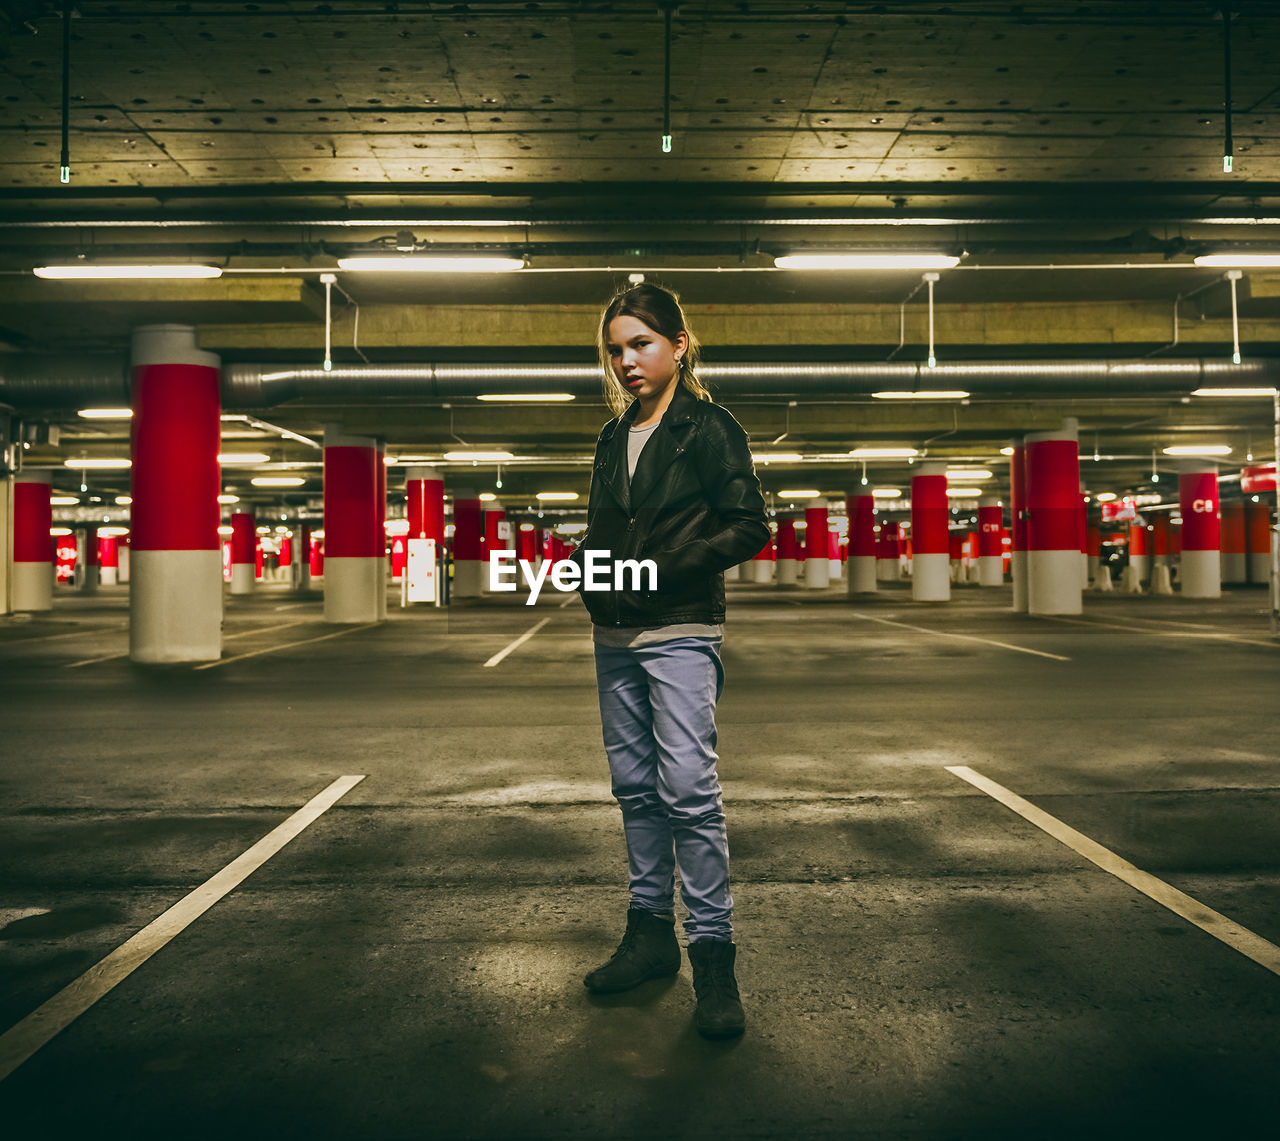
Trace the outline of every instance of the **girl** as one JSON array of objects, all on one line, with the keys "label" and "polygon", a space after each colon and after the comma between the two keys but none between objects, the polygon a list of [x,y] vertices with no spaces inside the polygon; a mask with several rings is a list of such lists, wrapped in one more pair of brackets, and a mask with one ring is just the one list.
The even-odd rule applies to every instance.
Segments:
[{"label": "girl", "polygon": [[741,1034],[744,1018],[735,978],[726,833],[717,774],[715,708],[724,683],[720,656],[725,610],[723,571],[756,555],[770,537],[746,434],[733,417],[713,401],[695,374],[698,346],[675,294],[653,284],[639,284],[616,295],[603,311],[598,335],[607,400],[618,415],[603,428],[597,444],[588,507],[588,529],[579,550],[608,552],[606,558],[653,560],[657,574],[644,588],[582,592],[591,615],[603,733],[615,796],[622,810],[630,870],[630,902],[623,941],[607,963],[585,976],[585,985],[594,993],[618,992],[679,971],[680,953],[674,930],[674,872],[680,872],[688,949],[697,1001],[695,1025],[708,1038]]}]

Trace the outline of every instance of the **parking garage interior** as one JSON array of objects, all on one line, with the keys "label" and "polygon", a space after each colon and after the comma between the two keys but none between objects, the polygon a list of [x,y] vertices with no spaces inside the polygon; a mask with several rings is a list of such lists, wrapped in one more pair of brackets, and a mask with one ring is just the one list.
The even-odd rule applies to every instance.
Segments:
[{"label": "parking garage interior", "polygon": [[[1,0],[0,5],[0,567],[0,1118],[20,1136],[439,1138],[947,1138],[1252,1136],[1274,1128],[1280,974],[1275,699],[1280,628],[1276,457],[1280,442],[1280,15],[1270,3],[578,0],[366,3]],[[483,562],[495,550],[554,562],[583,534],[595,441],[606,420],[596,323],[611,294],[641,280],[676,289],[702,346],[701,377],[747,431],[773,534],[762,556],[726,572],[725,692],[717,713],[746,1035],[717,1044],[694,1033],[689,971],[618,996],[588,995],[581,976],[614,948],[626,909],[626,855],[602,744],[589,619],[573,590],[494,591]],[[1038,544],[1034,449],[1067,443],[1078,544]],[[361,453],[361,518],[377,549],[344,547],[351,488],[341,451]],[[920,543],[927,480],[946,516],[944,551]],[[1047,553],[1071,574],[1038,578]]]}]

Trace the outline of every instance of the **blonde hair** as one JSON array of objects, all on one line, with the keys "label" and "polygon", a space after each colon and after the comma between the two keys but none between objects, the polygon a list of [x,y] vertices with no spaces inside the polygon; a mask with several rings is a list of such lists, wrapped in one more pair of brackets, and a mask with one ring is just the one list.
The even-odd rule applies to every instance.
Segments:
[{"label": "blonde hair", "polygon": [[697,378],[696,369],[700,355],[700,344],[690,328],[676,293],[661,286],[645,282],[616,293],[604,308],[598,330],[597,345],[603,372],[603,392],[606,402],[616,417],[625,412],[635,399],[622,385],[613,370],[607,346],[608,326],[618,316],[631,316],[672,342],[683,332],[688,339],[688,348],[678,362],[678,382],[699,400],[712,400],[709,389]]}]

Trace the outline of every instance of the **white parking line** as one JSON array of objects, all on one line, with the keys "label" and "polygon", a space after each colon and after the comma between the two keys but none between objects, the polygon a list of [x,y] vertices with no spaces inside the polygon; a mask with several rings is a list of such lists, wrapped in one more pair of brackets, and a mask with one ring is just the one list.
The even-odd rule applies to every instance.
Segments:
[{"label": "white parking line", "polygon": [[237,886],[364,779],[364,774],[340,777],[258,842],[201,885],[0,1036],[0,1077],[1,1081]]},{"label": "white parking line", "polygon": [[0,648],[12,644],[25,644],[87,635],[125,628],[128,623],[112,623],[83,628],[67,632],[49,635],[44,635],[27,638],[20,638],[8,639],[0,642]]},{"label": "white parking line", "polygon": [[492,668],[501,662],[507,656],[534,636],[537,632],[551,621],[549,617],[541,620],[526,632],[508,645],[502,650],[483,663],[483,668]]},{"label": "white parking line", "polygon": [[[262,633],[285,629],[309,621],[308,619],[303,619],[267,627],[261,627],[222,636],[223,642]],[[110,655],[82,660],[67,664],[64,668],[77,668],[92,664],[128,657],[129,650]],[[195,668],[208,668],[206,665]]]},{"label": "white parking line", "polygon": [[933,635],[977,642],[1023,653],[1059,661],[1071,661],[1069,657],[1031,649],[976,636],[929,629],[894,621],[878,616],[854,612],[850,612],[853,617]]},{"label": "white parking line", "polygon": [[1154,876],[1144,871],[1000,785],[965,766],[945,766],[947,771],[971,784],[1021,816],[1099,867],[1275,974],[1280,975],[1280,948]]},{"label": "white parking line", "polygon": [[[1175,637],[1225,640],[1242,644],[1257,645],[1272,648],[1280,647],[1280,641],[1268,641],[1240,636],[1224,632],[1184,632],[1180,630],[1164,630],[1094,619],[1081,619],[1047,615],[1042,617],[1052,621],[1085,626],[1139,632],[1158,637]],[[1143,621],[1157,621],[1150,619],[1143,619]]]},{"label": "white parking line", "polygon": [[205,670],[219,667],[234,662],[279,651],[285,649],[314,643],[334,638],[362,630],[372,628],[380,624],[375,622],[346,628],[338,631],[316,637],[265,648],[202,664],[194,667],[195,671]]}]

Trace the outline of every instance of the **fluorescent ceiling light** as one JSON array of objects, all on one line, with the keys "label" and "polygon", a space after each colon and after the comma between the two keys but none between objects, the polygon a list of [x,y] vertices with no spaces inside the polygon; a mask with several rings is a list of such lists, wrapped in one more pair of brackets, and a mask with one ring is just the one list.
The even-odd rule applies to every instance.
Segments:
[{"label": "fluorescent ceiling light", "polygon": [[1223,456],[1231,454],[1232,448],[1227,445],[1182,445],[1163,448],[1163,454],[1171,456]]},{"label": "fluorescent ceiling light", "polygon": [[181,279],[207,279],[221,277],[222,271],[219,267],[203,265],[124,265],[74,264],[70,265],[51,265],[36,267],[32,271],[34,275],[40,278],[56,280],[106,280],[129,279],[158,280]]},{"label": "fluorescent ceiling light", "polygon": [[49,533],[51,537],[64,537],[72,535],[73,531],[69,528],[61,527],[54,527],[50,529]]},{"label": "fluorescent ceiling light", "polygon": [[131,460],[126,458],[83,458],[64,460],[64,466],[75,469],[123,470],[131,467]]},{"label": "fluorescent ceiling light", "polygon": [[475,398],[481,401],[496,402],[567,402],[575,399],[574,394],[564,393],[494,393],[492,394],[480,394]]},{"label": "fluorescent ceiling light", "polygon": [[127,495],[116,496],[114,501],[116,505],[124,506],[131,505],[132,501],[132,496]]},{"label": "fluorescent ceiling light", "polygon": [[237,495],[229,494],[222,494],[217,497],[217,502],[220,504],[233,504],[239,502],[239,498]]},{"label": "fluorescent ceiling light", "polygon": [[877,448],[871,447],[851,450],[847,455],[852,458],[869,459],[911,458],[919,455],[919,450],[912,448]]},{"label": "fluorescent ceiling light", "polygon": [[384,530],[389,535],[407,535],[410,529],[410,525],[408,519],[393,519],[384,521]]},{"label": "fluorescent ceiling light", "polygon": [[426,455],[402,455],[396,458],[395,462],[400,464],[413,463],[423,463],[430,462],[435,458],[439,458]]},{"label": "fluorescent ceiling light", "polygon": [[954,469],[946,471],[946,476],[948,480],[984,480],[992,478],[993,474],[990,470],[982,469]]},{"label": "fluorescent ceiling light", "polygon": [[546,491],[536,493],[536,499],[540,501],[549,502],[571,502],[580,499],[579,493],[571,492]]},{"label": "fluorescent ceiling light", "polygon": [[974,487],[947,487],[947,496],[951,498],[973,498],[981,495],[981,489]]},{"label": "fluorescent ceiling light", "polygon": [[800,462],[804,457],[799,453],[782,453],[760,454],[752,453],[752,458],[753,462],[767,464],[773,462]]},{"label": "fluorescent ceiling light", "polygon": [[1194,390],[1190,395],[1205,397],[1274,397],[1277,393],[1277,388],[1257,387],[1205,387]]},{"label": "fluorescent ceiling light", "polygon": [[122,407],[104,407],[102,408],[88,408],[79,410],[78,415],[83,418],[90,419],[130,419],[133,414],[132,408]]},{"label": "fluorescent ceiling light", "polygon": [[872,492],[873,497],[890,499],[893,498],[900,498],[902,494],[901,490],[896,488],[874,488]]},{"label": "fluorescent ceiling light", "polygon": [[399,462],[399,457],[394,455],[385,454],[383,458],[384,465],[389,466]]},{"label": "fluorescent ceiling light", "polygon": [[1103,492],[1095,494],[1094,498],[1098,503],[1107,502],[1111,502],[1117,500],[1119,497],[1117,493],[1107,492]]},{"label": "fluorescent ceiling light", "polygon": [[800,254],[775,257],[774,263],[777,268],[788,269],[870,269],[935,270],[952,268],[961,261],[958,257],[929,253],[885,253],[841,254]]},{"label": "fluorescent ceiling light", "polygon": [[98,536],[106,538],[116,538],[125,536],[129,534],[129,528],[123,527],[112,526],[98,528]]},{"label": "fluorescent ceiling light", "polygon": [[362,256],[338,259],[338,267],[344,270],[372,272],[443,273],[492,273],[516,271],[524,267],[524,261],[518,258],[485,256],[467,257],[447,256]]},{"label": "fluorescent ceiling light", "polygon": [[50,502],[51,506],[75,506],[79,505],[79,498],[74,496],[50,496]]},{"label": "fluorescent ceiling light", "polygon": [[1014,455],[1015,449],[1011,446],[1007,446],[1000,449],[1000,455],[1008,457]]},{"label": "fluorescent ceiling light", "polygon": [[495,493],[480,493],[478,497],[479,501],[484,502],[493,502],[497,500],[497,497]]},{"label": "fluorescent ceiling light", "polygon": [[271,458],[267,453],[220,453],[217,458],[220,465],[252,464],[268,462]]},{"label": "fluorescent ceiling light", "polygon": [[444,459],[450,461],[496,462],[509,460],[515,458],[513,453],[505,451],[452,451],[444,453]]},{"label": "fluorescent ceiling light", "polygon": [[821,492],[816,489],[783,489],[776,494],[780,497],[787,499],[795,499],[816,498],[820,496]]},{"label": "fluorescent ceiling light", "polygon": [[1194,258],[1194,262],[1197,266],[1253,268],[1262,267],[1280,267],[1280,254],[1223,253],[1219,254],[1201,255]]},{"label": "fluorescent ceiling light", "polygon": [[306,480],[301,477],[289,477],[285,476],[273,477],[268,476],[251,478],[251,484],[260,487],[296,487],[305,484]]},{"label": "fluorescent ceiling light", "polygon": [[217,533],[222,536],[231,536],[234,532],[234,528],[228,525],[222,525],[217,528]]},{"label": "fluorescent ceiling light", "polygon": [[967,391],[955,390],[931,390],[929,391],[883,391],[872,393],[874,399],[933,400],[962,399],[967,397],[971,394]]}]

